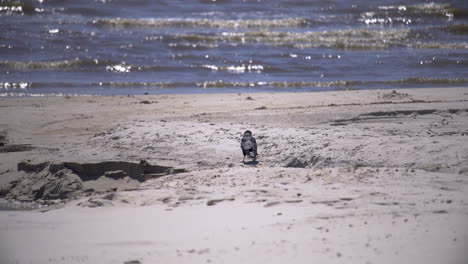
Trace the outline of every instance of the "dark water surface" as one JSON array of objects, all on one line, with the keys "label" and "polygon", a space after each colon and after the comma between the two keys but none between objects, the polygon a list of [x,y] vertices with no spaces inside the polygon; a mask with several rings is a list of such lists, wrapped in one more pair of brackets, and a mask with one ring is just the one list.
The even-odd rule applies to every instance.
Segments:
[{"label": "dark water surface", "polygon": [[60,0],[12,1],[0,0],[0,96],[88,94],[199,93],[285,91],[309,91],[349,89],[424,87],[448,87],[468,85],[468,0],[441,1],[339,0],[296,1],[276,0],[184,0],[94,0],[66,1]]}]

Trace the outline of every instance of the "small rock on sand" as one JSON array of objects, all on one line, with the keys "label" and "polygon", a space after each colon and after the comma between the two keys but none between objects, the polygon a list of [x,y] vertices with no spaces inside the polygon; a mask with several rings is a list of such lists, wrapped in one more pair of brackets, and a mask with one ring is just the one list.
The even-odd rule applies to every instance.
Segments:
[{"label": "small rock on sand", "polygon": [[212,206],[217,204],[218,203],[225,201],[234,201],[234,198],[225,198],[223,199],[216,199],[208,200],[207,205],[208,206]]},{"label": "small rock on sand", "polygon": [[128,261],[125,261],[124,264],[140,264],[142,263],[138,260],[132,260]]}]

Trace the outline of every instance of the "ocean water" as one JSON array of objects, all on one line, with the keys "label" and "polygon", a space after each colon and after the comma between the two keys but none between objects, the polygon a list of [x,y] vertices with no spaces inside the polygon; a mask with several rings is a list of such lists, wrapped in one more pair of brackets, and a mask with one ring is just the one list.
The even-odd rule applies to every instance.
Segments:
[{"label": "ocean water", "polygon": [[85,0],[75,1],[53,0],[0,0],[0,96],[41,96],[72,94],[125,95],[130,94],[195,93],[316,91],[348,89],[371,89],[468,86],[468,0],[441,1],[349,0],[134,0]]}]

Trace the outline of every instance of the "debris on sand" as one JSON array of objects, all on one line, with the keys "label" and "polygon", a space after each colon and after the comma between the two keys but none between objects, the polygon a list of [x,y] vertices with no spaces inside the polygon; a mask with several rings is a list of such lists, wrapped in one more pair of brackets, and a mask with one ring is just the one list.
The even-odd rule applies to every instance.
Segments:
[{"label": "debris on sand", "polygon": [[382,97],[384,99],[402,99],[409,98],[410,96],[409,94],[405,93],[398,92],[394,90],[392,92],[383,94]]}]

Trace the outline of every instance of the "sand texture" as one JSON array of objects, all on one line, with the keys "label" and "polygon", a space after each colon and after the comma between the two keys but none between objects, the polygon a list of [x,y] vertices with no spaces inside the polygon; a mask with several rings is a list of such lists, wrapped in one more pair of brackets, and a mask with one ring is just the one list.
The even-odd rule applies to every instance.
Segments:
[{"label": "sand texture", "polygon": [[[119,96],[103,97],[0,98],[0,206],[9,210],[0,210],[0,263],[461,263],[468,262],[468,88],[445,88],[372,91],[346,91],[311,93],[287,93]],[[241,136],[248,128],[258,142],[258,158],[242,164]]]}]

